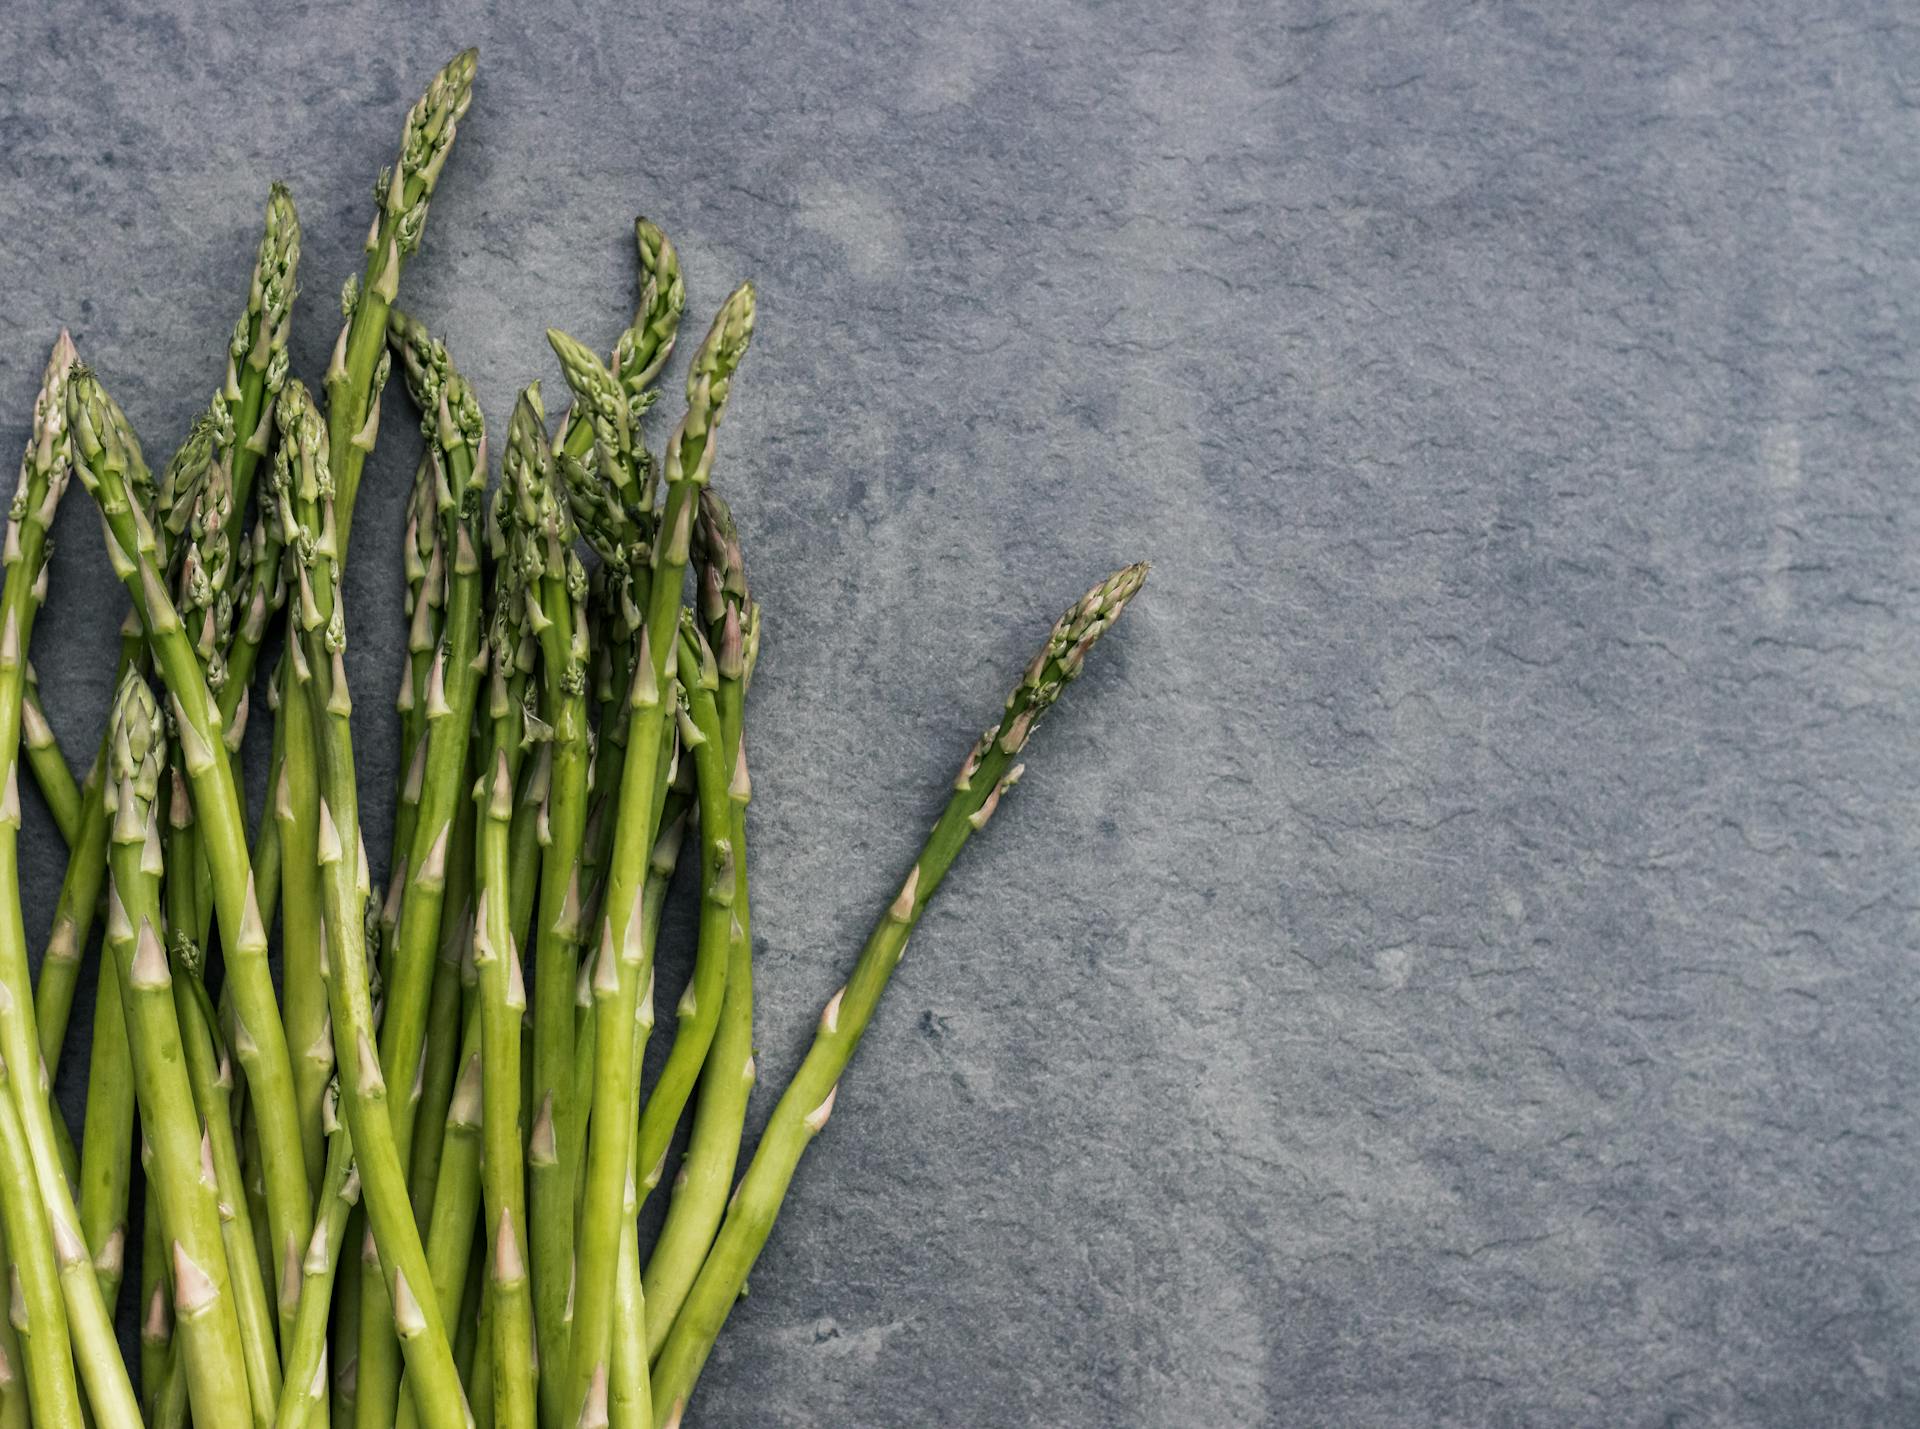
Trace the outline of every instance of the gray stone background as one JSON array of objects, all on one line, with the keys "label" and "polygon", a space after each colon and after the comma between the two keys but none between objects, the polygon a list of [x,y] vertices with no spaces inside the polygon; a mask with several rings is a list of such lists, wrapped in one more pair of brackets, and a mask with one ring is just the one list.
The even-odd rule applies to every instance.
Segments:
[{"label": "gray stone background", "polygon": [[[446,336],[500,424],[520,382],[559,383],[543,327],[610,344],[632,303],[630,217],[656,217],[685,255],[695,330],[738,278],[759,283],[762,316],[720,454],[770,631],[751,716],[764,1086],[783,1080],[966,748],[1054,613],[1109,566],[1150,557],[1155,577],[1036,748],[1029,778],[929,914],[702,1385],[700,1425],[1851,1424],[1920,1422],[1920,1247],[1913,1224],[1920,665],[1915,336],[1920,335],[1920,31],[1897,3],[848,5],[269,6],[223,2],[0,12],[1,443],[19,441],[47,340],[65,322],[163,457],[216,382],[270,178],[292,183],[307,232],[296,369],[314,379],[403,108],[449,52],[479,43],[482,79],[402,300]],[[400,511],[417,444],[397,388],[361,505],[352,581],[365,785],[380,817],[393,772]],[[76,487],[34,655],[70,751],[96,737],[122,604]],[[45,929],[62,856],[38,805],[28,812],[29,927]]]}]

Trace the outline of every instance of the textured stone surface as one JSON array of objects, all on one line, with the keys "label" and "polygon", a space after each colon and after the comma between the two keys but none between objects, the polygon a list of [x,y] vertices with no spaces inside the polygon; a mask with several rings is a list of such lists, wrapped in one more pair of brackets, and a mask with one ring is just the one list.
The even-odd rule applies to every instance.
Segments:
[{"label": "textured stone surface", "polygon": [[[1155,579],[1035,750],[1031,775],[926,920],[703,1384],[700,1425],[1769,1424],[1912,1422],[1920,1412],[1920,1253],[1913,1217],[1920,766],[1914,294],[1920,290],[1920,31],[1888,1],[1610,6],[930,4],[499,7],[277,7],[223,2],[0,13],[1,443],[16,444],[47,339],[66,322],[162,455],[216,382],[269,178],[292,182],[308,233],[296,366],[312,379],[405,103],[458,44],[482,45],[481,86],[403,299],[448,337],[499,423],[520,381],[557,381],[543,326],[609,343],[631,302],[630,216],[655,216],[686,256],[696,325],[739,277],[760,284],[762,321],[720,457],[770,624],[752,722],[765,1077],[781,1080],[973,735],[1055,611],[1109,566],[1149,556]],[[361,502],[353,580],[365,785],[381,813],[392,774],[398,519],[415,448],[397,396]],[[36,652],[52,713],[79,758],[102,718],[119,602],[84,497],[73,500]],[[29,927],[44,929],[61,858],[37,804],[29,821]]]}]

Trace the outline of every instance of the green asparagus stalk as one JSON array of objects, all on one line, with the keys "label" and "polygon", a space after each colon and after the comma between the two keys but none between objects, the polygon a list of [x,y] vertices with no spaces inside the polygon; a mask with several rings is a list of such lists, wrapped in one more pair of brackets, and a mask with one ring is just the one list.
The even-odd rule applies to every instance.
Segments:
[{"label": "green asparagus stalk", "polygon": [[[172,1326],[171,1303],[165,1268],[166,1244],[157,1197],[147,1197],[144,1202],[142,1216],[142,1251],[139,1286],[141,1314],[139,1360],[142,1415],[149,1424],[154,1422],[172,1357]],[[102,964],[112,963],[111,957],[103,957]]]},{"label": "green asparagus stalk", "polygon": [[24,1126],[14,1100],[15,1090],[4,1058],[0,1058],[0,1221],[9,1253],[12,1302],[9,1329],[17,1333],[14,1343],[24,1361],[25,1386],[35,1422],[45,1429],[81,1429],[83,1421],[69,1342],[68,1323],[48,1214],[35,1183],[36,1176]]},{"label": "green asparagus stalk", "polygon": [[832,996],[822,1014],[811,1049],[784,1091],[726,1215],[718,1237],[653,1367],[655,1427],[678,1426],[705,1359],[767,1238],[800,1157],[833,1110],[841,1078],[918,921],[967,839],[987,822],[1024,767],[1015,762],[1035,729],[1067,683],[1079,675],[1088,650],[1113,624],[1146,577],[1144,564],[1118,570],[1063,614],[1008,699],[1001,720],[984,734],[963,764],[952,795],[897,896],[876,925],[846,986]]},{"label": "green asparagus stalk", "polygon": [[328,1155],[314,1230],[301,1261],[294,1332],[288,1337],[281,1391],[274,1418],[275,1429],[304,1429],[323,1416],[327,1390],[327,1337],[334,1284],[351,1215],[360,1198],[360,1183],[353,1161],[351,1139],[338,1121],[329,1099]]},{"label": "green asparagus stalk", "polygon": [[[189,1082],[214,1169],[223,1244],[241,1333],[247,1379],[256,1421],[269,1421],[281,1387],[274,1311],[260,1257],[232,1115],[233,1076],[229,1057],[217,1039],[215,1010],[203,982],[203,954],[186,934],[173,934],[174,959],[173,993]],[[172,903],[179,883],[191,889],[192,882],[168,877],[167,898]],[[176,785],[173,814],[187,807],[184,790]],[[170,835],[168,858],[177,845],[184,852],[194,846]],[[174,818],[174,834],[184,826]]]},{"label": "green asparagus stalk", "polygon": [[329,447],[335,487],[336,518],[341,535],[349,531],[362,468],[378,431],[380,389],[387,370],[388,311],[396,300],[403,262],[419,250],[433,193],[456,136],[458,123],[470,105],[478,51],[469,48],[453,58],[437,75],[407,115],[397,165],[383,171],[375,190],[377,209],[365,243],[366,271],[342,296],[347,315],[325,377]]},{"label": "green asparagus stalk", "polygon": [[[266,452],[271,430],[271,408],[286,380],[292,305],[296,294],[301,231],[289,189],[277,182],[271,186],[245,310],[237,321],[228,346],[228,365],[221,398],[226,407],[233,442],[229,460],[234,511],[245,512],[259,465]],[[241,535],[237,529],[231,533],[236,548]]]},{"label": "green asparagus stalk", "polygon": [[396,792],[390,908],[382,927],[390,949],[398,927],[399,897],[406,887],[413,833],[421,801],[430,786],[426,777],[429,680],[441,639],[448,601],[448,584],[439,505],[436,499],[435,452],[430,445],[417,465],[402,547],[406,585],[405,614],[409,624],[408,651],[396,700],[403,762]]},{"label": "green asparagus stalk", "polygon": [[[36,589],[46,553],[48,530],[70,472],[72,445],[67,402],[79,372],[72,343],[63,331],[55,346],[36,405],[34,425],[12,504],[0,560],[9,575],[0,594],[0,754],[9,766],[0,784],[0,887],[13,891],[0,899],[0,1059],[15,1070],[41,1066],[19,895],[17,761],[25,656],[39,602]],[[87,1247],[78,1232],[78,1213],[63,1167],[46,1088],[30,1074],[17,1071],[10,1085],[52,1239],[73,1351],[96,1423],[106,1429],[139,1424],[138,1408]],[[39,1253],[36,1247],[9,1245],[16,1257]]]},{"label": "green asparagus stalk", "polygon": [[758,611],[749,598],[738,534],[726,504],[710,489],[702,493],[696,548],[700,614],[717,654],[715,699],[720,721],[720,764],[726,771],[734,876],[725,986],[718,1022],[700,1082],[693,1127],[668,1211],[648,1263],[645,1278],[647,1353],[656,1356],[718,1230],[738,1158],[750,1095],[754,1085],[752,949],[746,861],[746,810],[751,791],[742,732],[749,631],[757,642]]},{"label": "green asparagus stalk", "polygon": [[124,418],[89,372],[76,370],[68,402],[75,441],[76,468],[100,509],[108,530],[108,553],[141,615],[155,663],[166,682],[194,800],[197,829],[205,847],[236,1030],[230,1040],[244,1071],[263,1152],[271,1243],[278,1248],[303,1244],[310,1228],[311,1207],[286,1039],[267,961],[266,937],[255,893],[240,802],[221,716],[160,573],[162,554],[141,503],[133,498],[146,474]]},{"label": "green asparagus stalk", "polygon": [[458,1429],[468,1418],[440,1308],[431,1293],[426,1259],[407,1196],[405,1170],[394,1141],[387,1091],[376,1048],[368,959],[366,913],[372,890],[360,830],[345,663],[346,619],[338,594],[338,518],[325,429],[300,383],[290,381],[277,406],[282,442],[274,473],[275,496],[286,518],[299,598],[299,637],[288,645],[296,677],[310,705],[319,748],[320,797],[317,847],[323,882],[329,1000],[347,1124],[363,1183],[367,1216],[408,1367],[414,1377],[424,1423]]},{"label": "green asparagus stalk", "polygon": [[[521,527],[528,533],[529,558],[540,562],[528,576],[527,607],[541,647],[541,716],[550,733],[537,919],[530,1105],[536,1108],[527,1152],[533,1306],[541,1362],[558,1370],[567,1364],[566,1302],[573,1275],[574,1170],[584,1119],[573,1098],[574,997],[582,932],[581,860],[589,782],[588,765],[586,575],[572,549],[576,532],[565,499],[555,489],[543,431],[520,429],[527,451],[516,455],[515,466],[525,476],[518,488]],[[541,1378],[542,1419],[557,1423],[564,1412],[565,1377],[556,1371]]]},{"label": "green asparagus stalk", "polygon": [[57,829],[70,850],[74,848],[81,837],[84,814],[84,801],[81,787],[75,780],[39,700],[37,675],[29,663],[23,695],[22,716],[22,737],[27,763]]},{"label": "green asparagus stalk", "polygon": [[[750,340],[754,311],[752,287],[745,284],[728,299],[690,367],[687,412],[668,447],[666,507],[652,549],[647,620],[631,689],[628,738],[609,884],[593,981],[596,1020],[605,1028],[631,1027],[643,979],[644,945],[639,914],[646,856],[654,841],[655,796],[661,734],[668,710],[662,698],[676,650],[681,594],[698,489],[706,484],[713,456],[712,436],[722,414],[733,374]],[[576,1301],[570,1348],[568,1415],[577,1420],[596,1378],[604,1384],[609,1373],[625,1182],[632,1158],[634,1130],[625,1117],[600,1117],[589,1122],[584,1211],[576,1238]],[[593,1105],[627,1107],[635,1078],[631,1038],[615,1035],[596,1038]]]},{"label": "green asparagus stalk", "polygon": [[479,850],[474,954],[481,1003],[483,1116],[483,1185],[491,1254],[494,1417],[501,1429],[521,1429],[535,1422],[531,1290],[526,1270],[526,1211],[521,1094],[521,1023],[528,1003],[513,926],[511,840],[521,709],[511,693],[511,678],[527,629],[538,630],[545,617],[540,597],[548,560],[564,563],[564,515],[552,492],[552,460],[545,436],[545,419],[536,385],[523,392],[513,414],[505,449],[497,524],[506,543],[505,559],[496,571],[488,771],[477,786]]},{"label": "green asparagus stalk", "polygon": [[156,799],[166,764],[166,738],[159,709],[143,678],[131,672],[121,686],[113,716],[111,881],[107,938],[123,996],[143,1133],[152,1152],[147,1187],[157,1198],[170,1249],[174,1291],[175,1335],[183,1355],[192,1408],[205,1424],[254,1423],[241,1335],[221,1232],[214,1167],[204,1142],[185,1067],[168,963],[156,926],[161,920],[160,881],[164,868]]},{"label": "green asparagus stalk", "polygon": [[131,1055],[116,961],[110,956],[101,957],[94,1006],[85,1120],[82,1131],[78,1201],[80,1231],[94,1262],[104,1303],[110,1308],[115,1305],[123,1267],[125,1226],[133,1173],[131,1148],[136,1092],[127,1070]]},{"label": "green asparagus stalk", "polygon": [[724,738],[715,697],[719,682],[715,660],[691,610],[681,612],[679,670],[688,705],[680,730],[681,745],[694,759],[700,815],[702,906],[694,971],[678,1007],[674,1045],[640,1114],[635,1159],[643,1195],[659,1183],[670,1142],[706,1058],[718,1025],[725,991],[730,949],[744,937],[734,912],[737,887],[730,786],[732,771],[724,761]]}]

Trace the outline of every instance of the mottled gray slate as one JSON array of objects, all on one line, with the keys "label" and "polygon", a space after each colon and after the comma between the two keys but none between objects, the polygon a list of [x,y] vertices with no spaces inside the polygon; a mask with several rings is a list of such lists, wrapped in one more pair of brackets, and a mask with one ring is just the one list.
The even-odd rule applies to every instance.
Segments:
[{"label": "mottled gray slate", "polygon": [[[216,381],[269,178],[292,182],[308,234],[297,368],[314,378],[403,107],[448,52],[478,42],[483,76],[404,301],[446,335],[499,423],[519,382],[558,379],[542,328],[610,343],[631,300],[630,217],[655,216],[684,252],[697,323],[739,277],[760,284],[761,322],[720,456],[769,623],[751,724],[765,1083],[784,1077],[973,735],[1055,611],[1109,566],[1151,557],[1154,582],[1035,749],[1030,776],[926,920],[703,1385],[700,1425],[1868,1424],[1920,1419],[1920,1248],[1914,1231],[1920,669],[1915,337],[1920,336],[1920,34],[1902,5],[979,4],[430,6],[207,3],[0,12],[1,445],[19,441],[46,340],[64,322],[163,455]],[[398,521],[415,447],[398,395],[360,507],[353,601],[365,785],[381,820],[392,775]],[[52,713],[78,758],[99,727],[121,602],[76,492],[35,650]],[[38,805],[28,812],[29,927],[45,928],[61,856]]]}]

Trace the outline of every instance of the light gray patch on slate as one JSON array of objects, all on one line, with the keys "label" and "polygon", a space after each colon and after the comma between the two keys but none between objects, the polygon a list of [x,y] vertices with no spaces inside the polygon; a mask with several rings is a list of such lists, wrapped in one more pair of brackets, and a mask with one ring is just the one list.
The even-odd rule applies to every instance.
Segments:
[{"label": "light gray patch on slate", "polygon": [[[756,1128],[976,733],[1056,611],[1110,566],[1150,557],[1154,580],[1032,751],[1030,775],[927,916],[701,1386],[699,1425],[1874,1424],[1920,1417],[1920,1239],[1914,1225],[1920,725],[1920,363],[1920,29],[1889,1],[1615,6],[1057,3],[501,7],[11,6],[0,16],[1,444],[20,442],[46,344],[65,322],[163,458],[216,383],[269,179],[291,181],[307,231],[295,370],[315,380],[403,108],[448,53],[479,43],[482,77],[402,301],[447,336],[499,428],[520,382],[559,383],[543,328],[610,344],[632,304],[630,218],[654,216],[682,248],[696,330],[739,278],[759,283],[762,313],[716,468],[739,513],[769,632],[750,719],[762,1022]],[[400,644],[398,526],[417,445],[398,389],[364,489],[349,592],[370,843],[385,851]],[[35,648],[50,713],[77,761],[99,733],[122,601],[76,488]],[[28,929],[44,935],[62,858],[36,801],[25,832]],[[76,1115],[86,1061],[85,992],[60,1093]]]}]

